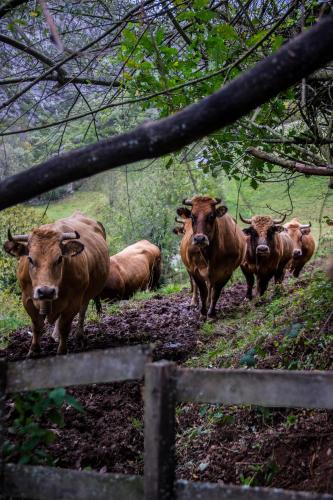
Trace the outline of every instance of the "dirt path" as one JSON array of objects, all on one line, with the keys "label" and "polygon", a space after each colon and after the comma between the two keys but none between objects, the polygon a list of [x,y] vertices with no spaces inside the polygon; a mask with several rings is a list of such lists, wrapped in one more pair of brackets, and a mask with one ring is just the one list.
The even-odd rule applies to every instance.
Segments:
[{"label": "dirt path", "polygon": [[[250,480],[252,485],[270,485],[293,489],[324,491],[333,491],[333,416],[327,412],[274,411],[246,407],[221,409],[211,405],[183,405],[177,418],[178,432],[177,444],[179,477],[195,480],[220,481],[237,484]],[[70,391],[84,406],[85,412],[81,414],[69,407],[65,408],[65,427],[57,431],[58,439],[48,448],[57,466],[110,472],[143,474],[143,414],[142,385],[138,382],[98,385],[74,388]],[[200,328],[202,324],[198,312],[190,308],[190,298],[187,291],[168,296],[158,295],[148,301],[130,302],[122,308],[120,313],[112,316],[103,316],[101,322],[87,325],[87,350],[150,342],[154,344],[154,359],[170,359],[181,363],[195,354],[200,343]],[[231,286],[224,294],[219,302],[218,311],[220,317],[232,315],[241,308],[246,286],[238,283]],[[12,361],[24,358],[29,348],[30,338],[25,328],[12,334],[8,347],[2,354]],[[49,335],[44,335],[42,342],[42,356],[53,356],[56,352],[56,345]],[[81,350],[72,337],[69,342],[69,352],[77,352]],[[13,419],[12,409],[8,407],[8,420]]]}]

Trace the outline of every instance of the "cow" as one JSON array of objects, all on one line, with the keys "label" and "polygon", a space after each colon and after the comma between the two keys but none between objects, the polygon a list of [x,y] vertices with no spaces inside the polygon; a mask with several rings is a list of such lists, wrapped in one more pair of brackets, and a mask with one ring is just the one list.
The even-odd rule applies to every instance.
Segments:
[{"label": "cow", "polygon": [[282,283],[286,269],[292,258],[293,244],[291,239],[281,224],[285,220],[286,216],[279,220],[275,220],[271,217],[258,215],[248,219],[244,218],[240,213],[240,219],[245,223],[251,226],[242,230],[246,236],[247,242],[246,255],[241,267],[247,282],[247,292],[246,297],[251,301],[255,275],[257,279],[257,292],[261,297],[267,289],[270,280],[274,277],[276,283]]},{"label": "cow", "polygon": [[231,277],[233,272],[242,262],[246,248],[245,236],[229,214],[225,205],[219,205],[222,199],[205,196],[196,196],[191,199],[183,199],[183,205],[192,207],[191,209],[182,207],[177,208],[177,214],[191,222],[182,239],[180,247],[180,254],[187,271],[198,287],[201,300],[201,316],[212,319],[216,318],[216,304],[222,290]]},{"label": "cow", "polygon": [[315,241],[311,233],[311,224],[301,224],[297,218],[291,219],[291,221],[284,225],[284,229],[285,229],[292,240],[293,244],[293,252],[290,270],[293,274],[294,277],[298,277],[305,264],[310,260],[315,250]]},{"label": "cow", "polygon": [[71,216],[36,228],[29,234],[12,236],[9,229],[8,238],[4,245],[5,251],[11,255],[19,258],[17,273],[18,280],[22,291],[22,298],[23,304],[32,321],[33,329],[33,335],[28,357],[40,352],[40,338],[43,332],[45,317],[51,324],[55,322],[52,338],[59,339],[58,354],[67,354],[67,340],[74,317],[79,313],[79,319],[76,334],[79,341],[84,344],[84,332],[83,328],[85,316],[89,301],[100,293],[104,286],[108,275],[109,267],[109,255],[103,226],[94,220],[80,213],[76,213]]},{"label": "cow", "polygon": [[120,252],[110,257],[109,262],[109,273],[104,287],[100,295],[101,300],[113,301],[130,298],[136,291],[157,288],[160,276],[161,268],[161,253],[159,248],[147,240],[141,240],[127,247]]}]

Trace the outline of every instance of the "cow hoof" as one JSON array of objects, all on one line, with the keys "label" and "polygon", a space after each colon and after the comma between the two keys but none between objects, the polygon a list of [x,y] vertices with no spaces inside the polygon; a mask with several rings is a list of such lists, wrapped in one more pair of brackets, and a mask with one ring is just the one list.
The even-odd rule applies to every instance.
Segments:
[{"label": "cow hoof", "polygon": [[57,354],[58,355],[63,355],[67,354],[67,347],[58,347]]},{"label": "cow hoof", "polygon": [[41,348],[39,347],[36,347],[32,348],[34,349],[30,348],[28,353],[26,357],[28,358],[32,358],[36,357],[40,354],[41,350]]},{"label": "cow hoof", "polygon": [[87,341],[85,337],[86,336],[78,336],[76,337],[78,345],[81,348],[85,348],[87,345]]},{"label": "cow hoof", "polygon": [[217,317],[215,313],[214,315],[208,315],[207,320],[207,322],[212,323],[216,322],[217,321]]}]

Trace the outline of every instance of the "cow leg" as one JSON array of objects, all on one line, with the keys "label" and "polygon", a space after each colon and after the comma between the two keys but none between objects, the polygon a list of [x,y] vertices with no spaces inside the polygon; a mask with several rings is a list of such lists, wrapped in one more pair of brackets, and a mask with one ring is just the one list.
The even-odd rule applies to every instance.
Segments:
[{"label": "cow leg", "polygon": [[303,265],[299,266],[295,266],[293,270],[293,276],[296,278],[298,278],[303,267]]},{"label": "cow leg", "polygon": [[190,306],[191,307],[196,307],[199,305],[198,288],[196,283],[190,274],[191,289],[192,295]]},{"label": "cow leg", "polygon": [[51,337],[57,342],[58,342],[60,337],[59,332],[59,318],[58,318],[55,323],[55,325]]},{"label": "cow leg", "polygon": [[31,300],[27,302],[24,302],[24,306],[32,321],[32,331],[33,335],[32,340],[27,357],[32,357],[40,352],[41,348],[40,347],[40,339],[43,333],[45,328],[44,323],[44,316],[40,315],[38,310],[34,306]]},{"label": "cow leg", "polygon": [[268,287],[269,282],[273,275],[268,275],[270,276],[258,276],[257,279],[257,294],[259,294],[261,296],[265,293]]},{"label": "cow leg", "polygon": [[200,311],[202,316],[206,317],[207,315],[207,302],[208,292],[206,283],[204,279],[196,277],[194,277],[194,281],[197,286],[199,289],[201,301],[201,307]]},{"label": "cow leg", "polygon": [[279,267],[278,268],[276,272],[274,277],[275,281],[276,284],[280,284],[283,282],[285,275],[286,269],[286,265]]},{"label": "cow leg", "polygon": [[36,354],[37,354],[41,351],[40,344],[40,339],[44,331],[44,317],[38,314],[38,317],[35,319],[33,319],[33,336],[29,351],[27,356],[32,357]]},{"label": "cow leg", "polygon": [[58,347],[57,352],[57,354],[66,354],[67,352],[67,341],[70,331],[72,322],[74,318],[77,313],[77,311],[75,312],[70,312],[69,314],[67,311],[65,315],[64,313],[59,317],[58,324],[59,334],[60,338]]},{"label": "cow leg", "polygon": [[241,268],[243,273],[246,279],[247,285],[247,290],[246,297],[248,300],[252,300],[253,296],[253,290],[254,282],[255,278],[253,273],[251,273],[242,267]]},{"label": "cow leg", "polygon": [[221,282],[216,284],[215,285],[211,287],[210,298],[210,305],[208,313],[208,317],[213,319],[216,318],[216,304],[220,296],[222,289],[229,280],[230,278],[229,276],[228,278]]},{"label": "cow leg", "polygon": [[78,341],[81,347],[84,347],[86,343],[85,340],[84,327],[84,323],[85,317],[89,302],[89,299],[83,302],[80,309],[79,314],[79,319],[77,328],[75,333]]}]

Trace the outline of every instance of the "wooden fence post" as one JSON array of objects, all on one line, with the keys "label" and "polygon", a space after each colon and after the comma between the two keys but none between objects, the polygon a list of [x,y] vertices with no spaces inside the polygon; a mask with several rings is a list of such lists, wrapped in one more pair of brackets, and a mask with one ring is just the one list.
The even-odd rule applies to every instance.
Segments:
[{"label": "wooden fence post", "polygon": [[144,425],[144,500],[171,500],[175,498],[175,396],[173,375],[175,368],[174,362],[161,361],[159,362],[146,364],[145,373],[145,381],[144,402],[145,406]]},{"label": "wooden fence post", "polygon": [[7,365],[6,361],[1,359],[0,362],[0,498],[4,498],[4,459],[3,448],[5,439],[4,418],[4,405],[5,397],[6,377]]}]

